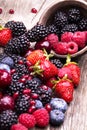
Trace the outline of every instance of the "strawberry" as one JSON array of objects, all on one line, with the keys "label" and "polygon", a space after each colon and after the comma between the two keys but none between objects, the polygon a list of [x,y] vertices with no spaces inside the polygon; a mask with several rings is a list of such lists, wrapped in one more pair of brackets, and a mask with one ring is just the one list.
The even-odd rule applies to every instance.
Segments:
[{"label": "strawberry", "polygon": [[44,59],[49,57],[50,53],[49,56],[46,51],[43,51],[39,49],[37,50],[35,50],[30,53],[26,58],[31,64],[32,65],[33,65],[39,60],[44,60]]},{"label": "strawberry", "polygon": [[73,81],[71,81],[68,79],[60,79],[55,85],[55,94],[59,97],[63,99],[68,103],[69,103],[73,100],[73,96],[74,86],[72,82]]},{"label": "strawberry", "polygon": [[12,37],[12,31],[10,29],[6,28],[4,28],[0,27],[0,44],[1,46],[5,46]]},{"label": "strawberry", "polygon": [[34,66],[32,66],[34,72],[31,74],[36,74],[41,76],[42,78],[46,80],[50,78],[58,75],[58,68],[52,63],[48,60],[44,59],[45,60],[41,60],[37,62]]},{"label": "strawberry", "polygon": [[65,62],[67,62],[64,66],[70,69],[72,74],[72,80],[75,86],[78,86],[80,81],[80,68],[76,62],[70,62],[71,58],[70,60],[70,55],[67,56],[67,61]]}]

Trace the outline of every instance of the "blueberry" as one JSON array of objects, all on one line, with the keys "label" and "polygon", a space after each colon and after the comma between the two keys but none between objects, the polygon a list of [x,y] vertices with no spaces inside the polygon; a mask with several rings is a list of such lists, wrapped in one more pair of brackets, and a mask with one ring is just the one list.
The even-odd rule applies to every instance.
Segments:
[{"label": "blueberry", "polygon": [[8,56],[4,58],[0,61],[3,63],[8,65],[9,66],[11,67],[9,68],[13,68],[14,66],[14,62],[12,58]]},{"label": "blueberry", "polygon": [[10,67],[6,64],[0,63],[0,69],[5,70],[10,73]]},{"label": "blueberry", "polygon": [[68,106],[66,102],[64,102],[66,101],[60,98],[53,98],[52,100],[51,98],[50,104],[52,108],[53,109],[57,109],[63,112],[65,112],[67,110]]},{"label": "blueberry", "polygon": [[62,124],[64,122],[65,114],[61,111],[57,109],[53,110],[51,110],[50,115],[50,124],[54,126],[58,126]]},{"label": "blueberry", "polygon": [[41,101],[39,100],[35,100],[35,108],[38,109],[43,108],[43,105]]}]

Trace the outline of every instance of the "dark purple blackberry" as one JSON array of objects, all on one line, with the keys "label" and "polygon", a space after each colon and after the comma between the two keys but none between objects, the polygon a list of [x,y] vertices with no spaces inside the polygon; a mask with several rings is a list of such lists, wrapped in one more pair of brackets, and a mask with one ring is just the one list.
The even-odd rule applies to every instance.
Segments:
[{"label": "dark purple blackberry", "polygon": [[10,94],[12,95],[17,92],[20,94],[22,94],[23,90],[25,89],[25,85],[24,84],[17,81],[18,82],[12,82],[10,86],[8,88],[8,92],[12,93]]},{"label": "dark purple blackberry", "polygon": [[51,58],[50,61],[54,64],[56,64],[54,65],[58,68],[62,68],[63,66],[63,64],[60,59],[56,58]]},{"label": "dark purple blackberry", "polygon": [[61,29],[63,27],[67,24],[68,24],[68,20],[66,14],[60,11],[59,13],[59,11],[55,14],[54,18],[54,22],[55,26]]},{"label": "dark purple blackberry", "polygon": [[30,42],[40,41],[41,39],[48,35],[48,28],[44,25],[39,25],[39,24],[35,26],[30,30],[28,31],[27,36]]},{"label": "dark purple blackberry", "polygon": [[79,30],[84,31],[86,31],[87,29],[87,19],[86,18],[82,18],[79,22],[78,26],[79,28]]},{"label": "dark purple blackberry", "polygon": [[12,80],[13,82],[17,82],[20,78],[19,73],[17,72],[13,74],[12,75]]},{"label": "dark purple blackberry", "polygon": [[10,130],[11,125],[18,123],[17,122],[17,117],[16,113],[11,110],[5,110],[7,111],[2,111],[4,112],[0,113],[0,130]]},{"label": "dark purple blackberry", "polygon": [[48,30],[49,34],[54,33],[56,34],[57,30],[55,25],[53,24],[48,26]]},{"label": "dark purple blackberry", "polygon": [[5,53],[8,54],[9,53],[14,54],[21,55],[25,54],[28,50],[30,45],[29,41],[25,35],[23,35],[17,38],[14,38],[9,41],[5,49]]},{"label": "dark purple blackberry", "polygon": [[5,25],[6,28],[10,28],[12,31],[14,28],[14,26],[15,22],[13,21],[8,21]]},{"label": "dark purple blackberry", "polygon": [[29,107],[29,96],[25,95],[20,95],[16,101],[15,105],[15,109],[18,115],[22,113],[27,112],[27,111]]},{"label": "dark purple blackberry", "polygon": [[39,95],[39,99],[43,104],[44,105],[45,105],[50,102],[50,101],[52,97],[52,91],[49,91],[49,89],[45,89],[41,87],[38,87],[37,92],[35,92]]},{"label": "dark purple blackberry", "polygon": [[81,14],[79,9],[77,8],[70,8],[68,12],[68,19],[70,23],[76,23],[80,20]]},{"label": "dark purple blackberry", "polygon": [[75,24],[69,24],[65,25],[63,29],[62,28],[61,33],[70,32],[74,32],[78,31],[78,26]]},{"label": "dark purple blackberry", "polygon": [[38,88],[41,84],[40,85],[40,81],[39,81],[34,78],[35,79],[27,80],[25,84],[26,88],[27,88],[31,89],[32,93],[35,93]]}]

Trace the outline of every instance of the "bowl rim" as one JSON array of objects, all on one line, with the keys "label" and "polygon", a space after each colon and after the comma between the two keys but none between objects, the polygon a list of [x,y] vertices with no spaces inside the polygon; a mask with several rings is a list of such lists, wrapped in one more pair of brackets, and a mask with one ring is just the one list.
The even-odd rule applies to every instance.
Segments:
[{"label": "bowl rim", "polygon": [[[78,1],[80,0],[59,0],[57,1],[56,1],[52,3],[48,6],[47,6],[45,10],[39,19],[39,24],[44,24],[42,23],[46,24],[47,21],[45,19],[50,10],[53,10],[51,9],[55,7],[56,4],[56,6],[62,3],[68,2],[68,4],[71,4],[73,1],[76,5],[77,4],[85,9],[87,9],[87,2],[83,0]],[[71,54],[71,57],[76,57],[80,55],[81,55],[87,51],[87,44],[84,48],[77,52],[73,54]],[[52,49],[51,53],[52,53],[57,57],[62,58],[66,58],[67,56],[68,55],[64,55],[56,54]],[[49,14],[49,16],[50,16],[50,15]]]}]

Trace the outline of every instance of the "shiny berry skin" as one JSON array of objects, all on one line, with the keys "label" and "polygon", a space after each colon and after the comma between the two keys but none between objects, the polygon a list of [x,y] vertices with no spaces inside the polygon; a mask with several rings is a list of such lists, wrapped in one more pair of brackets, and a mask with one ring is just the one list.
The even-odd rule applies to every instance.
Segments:
[{"label": "shiny berry skin", "polygon": [[18,64],[24,64],[22,60],[20,60],[19,59]]},{"label": "shiny berry skin", "polygon": [[34,93],[33,93],[31,97],[33,98],[31,99],[38,99],[38,94]]},{"label": "shiny berry skin", "polygon": [[32,114],[36,109],[34,105],[30,107],[28,111],[28,113]]},{"label": "shiny berry skin", "polygon": [[1,111],[10,109],[13,110],[14,108],[14,99],[10,96],[4,96],[4,97],[0,99],[0,110],[3,110]]},{"label": "shiny berry skin", "polygon": [[42,40],[38,42],[35,44],[35,49],[47,49],[45,50],[49,52],[51,49],[52,49],[49,42],[45,40]]},{"label": "shiny berry skin", "polygon": [[77,43],[70,41],[72,42],[68,42],[68,52],[69,54],[73,54],[77,52],[78,52],[78,44],[75,44]]},{"label": "shiny berry skin", "polygon": [[23,90],[23,94],[25,94],[29,96],[31,93],[31,89],[27,89],[27,88]]},{"label": "shiny berry skin", "polygon": [[9,86],[11,82],[11,77],[10,73],[9,73],[5,70],[1,70],[0,68],[0,88],[4,88]]},{"label": "shiny berry skin", "polygon": [[31,100],[30,103],[31,106],[34,106],[35,105],[35,101],[33,100]]},{"label": "shiny berry skin", "polygon": [[18,98],[19,94],[18,92],[17,92],[13,94],[13,99],[16,100]]},{"label": "shiny berry skin", "polygon": [[37,13],[37,9],[33,8],[31,10],[32,13]]},{"label": "shiny berry skin", "polygon": [[9,14],[14,14],[14,10],[12,9],[10,9],[9,12]]},{"label": "shiny berry skin", "polygon": [[2,10],[3,11],[1,7],[0,9],[0,14],[2,14]]},{"label": "shiny berry skin", "polygon": [[14,69],[12,69],[10,73],[11,73],[11,75],[15,73],[17,71]]},{"label": "shiny berry skin", "polygon": [[51,108],[50,104],[46,104],[45,107],[45,108],[49,113],[51,110]]}]

